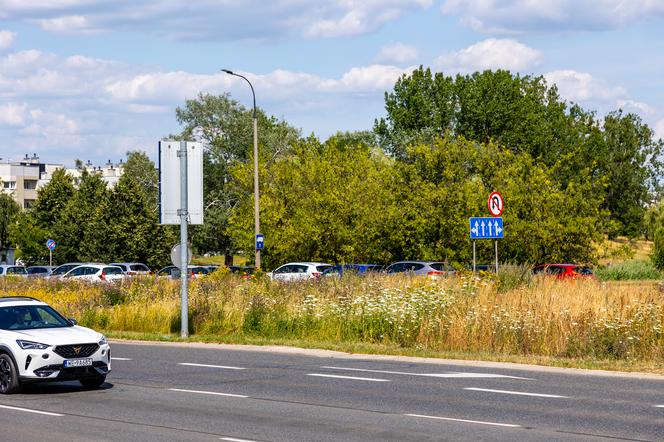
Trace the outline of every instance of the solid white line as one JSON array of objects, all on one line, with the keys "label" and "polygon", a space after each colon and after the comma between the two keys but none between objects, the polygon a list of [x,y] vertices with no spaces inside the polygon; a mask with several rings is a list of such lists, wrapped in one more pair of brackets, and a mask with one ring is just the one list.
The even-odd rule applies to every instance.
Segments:
[{"label": "solid white line", "polygon": [[211,395],[230,397],[243,398],[248,398],[249,396],[234,394],[215,392],[207,391],[191,390],[171,388],[170,387],[169,391],[180,392]]},{"label": "solid white line", "polygon": [[655,405],[656,408],[664,408],[664,405]]},{"label": "solid white line", "polygon": [[134,359],[129,358],[115,357],[111,357],[111,360],[126,361],[131,361]]},{"label": "solid white line", "polygon": [[364,372],[368,372],[388,374],[393,374],[414,376],[444,378],[504,378],[528,380],[533,380],[529,378],[518,377],[505,375],[486,373],[467,373],[463,372],[443,373],[424,373],[404,372],[396,371],[376,370],[356,368],[352,368],[329,366],[324,366],[325,369],[342,370]]},{"label": "solid white line", "polygon": [[217,368],[233,370],[244,370],[247,368],[230,366],[212,365],[205,364],[189,363],[178,363],[178,365],[187,366],[202,367],[213,368]]},{"label": "solid white line", "polygon": [[504,390],[500,390],[477,388],[464,388],[465,390],[485,392],[490,392],[494,393],[507,394],[517,395],[538,397],[551,398],[569,398],[566,396],[547,394],[543,394],[523,392],[510,391]]},{"label": "solid white line", "polygon": [[13,410],[26,412],[45,415],[52,416],[56,416],[60,417],[65,416],[62,414],[54,413],[35,410],[17,407],[8,406],[4,405],[0,405],[0,408]]},{"label": "solid white line", "polygon": [[334,375],[326,374],[312,373],[306,375],[311,376],[320,377],[333,378],[342,379],[357,380],[361,380],[375,382],[390,382],[390,380],[384,379],[371,378],[357,377],[348,376]]},{"label": "solid white line", "polygon": [[501,423],[480,421],[471,420],[454,418],[443,417],[422,415],[414,414],[405,414],[405,416],[416,417],[431,419],[451,421],[469,423],[485,425],[505,427],[516,428],[520,428],[520,425],[512,424]]},{"label": "solid white line", "polygon": [[242,439],[227,437],[223,437],[219,439],[231,442],[256,442],[250,440]]}]

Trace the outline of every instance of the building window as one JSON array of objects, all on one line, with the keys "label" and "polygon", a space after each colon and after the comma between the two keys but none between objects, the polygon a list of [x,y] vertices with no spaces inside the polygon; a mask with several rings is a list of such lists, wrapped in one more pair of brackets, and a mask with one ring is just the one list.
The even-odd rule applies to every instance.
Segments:
[{"label": "building window", "polygon": [[3,184],[3,188],[6,189],[16,189],[16,181],[4,181]]},{"label": "building window", "polygon": [[35,190],[37,187],[37,180],[24,180],[24,190]]},{"label": "building window", "polygon": [[34,204],[35,200],[27,199],[25,199],[24,202],[24,209],[28,209],[31,208]]}]

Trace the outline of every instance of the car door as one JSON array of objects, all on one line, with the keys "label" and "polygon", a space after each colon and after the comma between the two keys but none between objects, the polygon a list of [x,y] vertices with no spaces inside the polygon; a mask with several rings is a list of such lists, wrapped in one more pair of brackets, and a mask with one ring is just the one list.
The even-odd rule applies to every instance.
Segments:
[{"label": "car door", "polygon": [[283,281],[287,281],[291,280],[292,276],[292,270],[293,266],[291,265],[285,264],[287,265],[283,265],[276,269],[273,273],[273,279],[276,280]]}]

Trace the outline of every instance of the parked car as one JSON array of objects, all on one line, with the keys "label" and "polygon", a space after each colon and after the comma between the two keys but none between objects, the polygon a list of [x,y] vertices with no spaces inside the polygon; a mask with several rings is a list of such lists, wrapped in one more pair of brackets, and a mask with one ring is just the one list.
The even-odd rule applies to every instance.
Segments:
[{"label": "parked car", "polygon": [[109,344],[103,335],[93,330],[76,325],[75,321],[64,317],[47,304],[33,298],[23,297],[0,297],[0,381],[0,394],[10,394],[19,391],[24,384],[36,382],[66,381],[77,380],[84,386],[95,387],[101,386],[111,370],[111,358]]},{"label": "parked car", "polygon": [[443,262],[429,261],[400,261],[389,265],[384,271],[389,274],[400,273],[408,273],[416,275],[423,275],[435,279],[441,277],[456,275],[456,270],[450,265]]},{"label": "parked car", "polygon": [[52,270],[52,272],[46,277],[51,278],[59,278],[74,268],[84,264],[86,264],[82,262],[73,262],[69,263],[63,264],[59,266]]},{"label": "parked car", "polygon": [[45,277],[49,275],[50,275],[54,268],[55,267],[49,266],[31,266],[26,269],[29,277]]},{"label": "parked car", "polygon": [[251,266],[230,266],[229,269],[232,273],[237,274],[241,274],[242,278],[247,279],[251,277],[255,272],[255,267]]},{"label": "parked car", "polygon": [[[496,265],[494,264],[476,264],[474,269],[478,272],[491,272],[495,273],[496,271]],[[472,264],[468,266],[468,270],[473,271],[473,266]]]},{"label": "parked car", "polygon": [[266,273],[271,280],[284,281],[293,281],[315,279],[320,277],[326,269],[331,268],[331,264],[316,262],[293,262],[282,265],[272,272]]},{"label": "parked car", "polygon": [[28,274],[26,268],[22,266],[14,265],[0,265],[0,277],[9,276],[27,276]]},{"label": "parked car", "polygon": [[[180,269],[175,266],[168,266],[163,268],[157,272],[157,277],[169,277],[175,279],[180,279]],[[188,267],[188,271],[193,279],[202,277],[210,273],[209,269],[205,266],[200,266],[190,265]]]},{"label": "parked car", "polygon": [[535,266],[532,270],[533,275],[545,275],[554,277],[557,279],[574,279],[580,277],[587,277],[594,278],[592,267],[574,264],[542,264]]},{"label": "parked car", "polygon": [[364,275],[370,273],[376,273],[381,271],[383,267],[381,265],[373,264],[344,264],[342,265],[336,265],[327,269],[323,272],[323,276],[336,276],[340,277],[345,274]]},{"label": "parked car", "polygon": [[125,275],[131,276],[136,275],[148,275],[152,273],[150,268],[146,265],[142,263],[128,262],[124,262],[116,263],[118,262],[113,262],[108,265],[116,266],[120,267],[123,271]]},{"label": "parked car", "polygon": [[76,267],[70,270],[61,277],[61,279],[68,280],[80,280],[98,283],[101,282],[114,282],[122,280],[125,276],[124,273],[120,267],[102,264],[84,264]]}]

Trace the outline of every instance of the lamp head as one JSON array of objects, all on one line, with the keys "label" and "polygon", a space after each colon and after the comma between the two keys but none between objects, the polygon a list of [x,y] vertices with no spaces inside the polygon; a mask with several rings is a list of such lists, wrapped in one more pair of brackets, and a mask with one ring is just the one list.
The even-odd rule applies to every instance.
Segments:
[{"label": "lamp head", "polygon": [[235,75],[234,72],[230,71],[232,70],[225,69],[221,69],[221,71],[231,75]]}]

